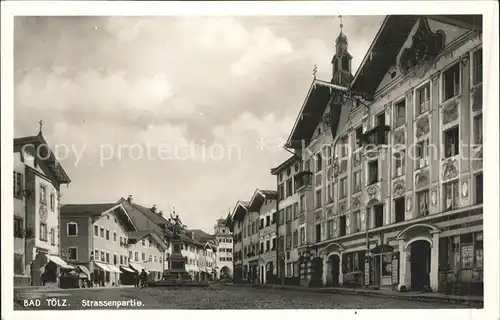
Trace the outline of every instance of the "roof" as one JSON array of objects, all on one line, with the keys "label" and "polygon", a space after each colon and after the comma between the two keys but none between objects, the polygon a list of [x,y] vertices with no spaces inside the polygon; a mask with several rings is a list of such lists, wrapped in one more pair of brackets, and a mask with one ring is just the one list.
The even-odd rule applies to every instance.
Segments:
[{"label": "roof", "polygon": [[297,161],[301,159],[300,158],[298,155],[293,155],[287,159],[279,165],[276,167],[271,169],[271,174],[274,175],[278,174],[293,164]]},{"label": "roof", "polygon": [[242,221],[244,217],[247,212],[250,201],[238,201],[237,202],[233,210],[232,216],[232,220],[233,222],[237,220]]},{"label": "roof", "polygon": [[96,216],[100,215],[104,212],[112,209],[120,205],[116,203],[98,203],[96,204],[68,204],[61,206],[60,211],[61,215],[67,215],[65,216],[76,215],[74,216],[83,215],[96,215]]},{"label": "roof", "polygon": [[[423,16],[413,15],[389,15],[384,20],[379,30],[369,48],[360,66],[357,71],[351,84],[351,91],[361,93],[368,97],[372,98],[380,83],[391,66],[394,65],[401,48],[405,42],[417,21]],[[467,28],[476,29],[482,29],[482,18],[478,15],[449,15],[445,16],[435,15],[426,17],[434,20]]]},{"label": "roof", "polygon": [[[153,230],[160,234],[164,233],[168,236],[172,234],[172,232],[165,228],[163,224],[163,220],[159,218],[158,214],[151,212],[150,209],[144,211],[145,207],[136,205],[123,198],[120,198],[119,201],[127,211],[136,225],[137,225],[139,230]],[[142,208],[143,210],[139,209]]]},{"label": "roof", "polygon": [[330,83],[322,80],[314,79],[310,87],[295,123],[286,144],[287,147],[298,148],[297,142],[299,144],[302,140],[309,141],[321,120],[334,91],[339,91],[346,92],[347,88]]},{"label": "roof", "polygon": [[204,243],[215,238],[214,235],[209,234],[200,229],[195,229],[191,230],[187,230],[187,232],[193,232],[196,240]]},{"label": "roof", "polygon": [[164,249],[167,249],[167,245],[164,240],[162,236],[153,230],[137,230],[139,231],[130,232],[128,233],[128,237],[129,239],[134,241],[138,241],[148,236],[152,236]]},{"label": "roof", "polygon": [[248,205],[248,209],[253,212],[256,211],[260,210],[261,207],[265,200],[276,200],[277,198],[277,193],[276,191],[256,189]]},{"label": "roof", "polygon": [[51,149],[49,147],[41,132],[38,135],[19,138],[15,138],[13,142],[14,147],[19,146],[30,144],[37,147],[37,151],[38,159],[45,163],[48,169],[59,183],[69,184],[71,180],[61,165],[57,160]]}]

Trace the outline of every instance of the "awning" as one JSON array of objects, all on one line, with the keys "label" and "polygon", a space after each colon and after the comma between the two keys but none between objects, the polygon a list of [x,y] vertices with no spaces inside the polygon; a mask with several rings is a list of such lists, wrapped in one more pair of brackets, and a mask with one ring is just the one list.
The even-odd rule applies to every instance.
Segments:
[{"label": "awning", "polygon": [[112,272],[121,273],[123,272],[119,269],[120,268],[114,265],[107,265],[107,266],[111,271]]},{"label": "awning", "polygon": [[122,269],[127,272],[135,273],[137,272],[127,267],[121,266]]},{"label": "awning", "polygon": [[68,264],[63,260],[60,257],[52,255],[47,255],[47,256],[49,260],[63,268],[70,269],[74,269],[74,267]]},{"label": "awning", "polygon": [[129,263],[129,265],[130,267],[138,272],[141,272],[143,268],[146,272],[148,272],[144,266],[140,264],[136,263]]},{"label": "awning", "polygon": [[87,274],[87,275],[90,279],[90,272],[87,267],[81,265],[77,265],[78,270],[79,269],[86,274]]},{"label": "awning", "polygon": [[106,264],[105,264],[98,262],[94,261],[94,263],[96,266],[104,271],[106,271],[111,272],[111,271]]}]

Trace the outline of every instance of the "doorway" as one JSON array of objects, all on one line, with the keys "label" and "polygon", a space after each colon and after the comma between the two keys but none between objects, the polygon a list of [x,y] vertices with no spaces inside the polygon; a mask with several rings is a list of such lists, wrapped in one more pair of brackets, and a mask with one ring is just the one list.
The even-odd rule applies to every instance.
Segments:
[{"label": "doorway", "polygon": [[430,278],[429,276],[430,270],[431,248],[430,243],[424,240],[419,240],[411,243],[411,290],[416,291],[421,291],[430,286]]},{"label": "doorway", "polygon": [[328,262],[330,269],[330,273],[331,277],[330,284],[332,286],[337,286],[339,285],[340,265],[340,259],[338,255],[334,254],[333,254],[328,258]]},{"label": "doorway", "polygon": [[284,284],[285,280],[285,262],[282,258],[279,262],[279,271],[280,283],[283,284]]}]

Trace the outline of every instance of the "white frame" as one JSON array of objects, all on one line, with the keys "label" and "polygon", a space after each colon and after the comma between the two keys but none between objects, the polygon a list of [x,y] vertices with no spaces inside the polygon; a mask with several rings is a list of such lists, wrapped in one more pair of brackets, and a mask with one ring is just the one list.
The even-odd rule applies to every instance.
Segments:
[{"label": "white frame", "polygon": [[443,143],[442,145],[443,147],[441,153],[442,151],[442,158],[443,160],[455,157],[455,156],[460,155],[460,148],[458,149],[458,153],[450,156],[448,158],[446,155],[446,142],[447,144],[446,137],[446,133],[451,131],[455,129],[457,129],[458,134],[456,144],[460,144],[461,139],[460,138],[460,124],[458,121],[456,124],[451,126],[447,128],[446,129],[442,128],[442,139]]},{"label": "white frame", "polygon": [[[68,261],[77,261],[78,259],[78,247],[68,247],[66,251],[67,251],[68,257]],[[69,252],[70,249],[75,249],[75,257],[76,255],[75,259],[71,259]]]},{"label": "white frame", "polygon": [[[445,103],[448,101],[452,100],[461,94],[462,88],[462,79],[463,75],[462,71],[460,58],[458,58],[449,63],[446,67],[442,69],[440,74],[439,77],[439,99],[441,104]],[[459,73],[459,84],[458,93],[451,97],[447,99],[445,99],[444,84],[444,76],[446,72],[450,69],[456,65],[458,65]]]},{"label": "white frame", "polygon": [[[74,222],[67,222],[66,227],[66,231],[67,237],[74,237],[78,236],[79,232],[78,231],[78,223]],[[69,232],[69,225],[75,225],[76,234],[74,235],[70,235]]]}]

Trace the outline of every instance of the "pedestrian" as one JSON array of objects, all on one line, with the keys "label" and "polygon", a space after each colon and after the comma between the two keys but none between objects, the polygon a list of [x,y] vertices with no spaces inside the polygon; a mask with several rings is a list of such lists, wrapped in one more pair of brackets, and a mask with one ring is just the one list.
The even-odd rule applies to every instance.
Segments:
[{"label": "pedestrian", "polygon": [[147,283],[147,274],[145,270],[143,268],[140,275],[141,281],[141,287],[145,287]]},{"label": "pedestrian", "polygon": [[134,283],[135,287],[139,287],[140,285],[140,276],[138,272],[135,272],[134,275]]}]

